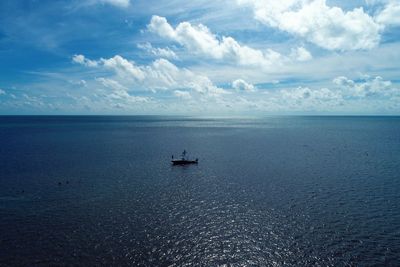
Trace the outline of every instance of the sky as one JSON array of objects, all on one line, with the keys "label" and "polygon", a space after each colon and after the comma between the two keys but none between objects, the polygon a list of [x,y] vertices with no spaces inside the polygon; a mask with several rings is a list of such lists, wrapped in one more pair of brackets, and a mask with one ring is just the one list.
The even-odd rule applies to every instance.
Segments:
[{"label": "sky", "polygon": [[98,115],[226,115],[230,116],[251,115],[400,115],[400,0],[222,0],[216,1],[194,0],[190,1],[166,0],[1,0],[0,5],[0,114]]}]

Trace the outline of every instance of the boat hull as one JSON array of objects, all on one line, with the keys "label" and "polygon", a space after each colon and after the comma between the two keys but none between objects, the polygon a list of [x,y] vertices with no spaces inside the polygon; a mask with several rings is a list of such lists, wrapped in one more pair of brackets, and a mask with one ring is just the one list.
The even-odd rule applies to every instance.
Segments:
[{"label": "boat hull", "polygon": [[196,164],[198,163],[198,160],[173,160],[171,161],[173,165],[181,165]]}]

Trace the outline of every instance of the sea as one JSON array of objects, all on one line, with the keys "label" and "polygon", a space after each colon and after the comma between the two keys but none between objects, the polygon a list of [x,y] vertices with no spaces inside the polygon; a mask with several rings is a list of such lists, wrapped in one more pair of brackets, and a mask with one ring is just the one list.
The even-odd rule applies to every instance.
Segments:
[{"label": "sea", "polygon": [[[400,117],[277,116],[252,118],[211,118],[164,116],[1,116],[0,121],[0,266],[400,266]],[[184,149],[190,159],[198,158],[198,164],[179,166],[171,165],[172,156],[179,157]]]}]

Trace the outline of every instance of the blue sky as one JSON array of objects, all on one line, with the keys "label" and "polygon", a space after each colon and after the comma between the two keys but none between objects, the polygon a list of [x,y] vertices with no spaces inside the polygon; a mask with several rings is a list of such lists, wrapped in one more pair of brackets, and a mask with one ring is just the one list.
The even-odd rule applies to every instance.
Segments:
[{"label": "blue sky", "polygon": [[5,0],[0,2],[0,114],[167,114],[212,115],[313,114],[391,114],[400,115],[400,0],[359,0],[353,1],[331,0],[223,0],[219,1],[137,0]]}]

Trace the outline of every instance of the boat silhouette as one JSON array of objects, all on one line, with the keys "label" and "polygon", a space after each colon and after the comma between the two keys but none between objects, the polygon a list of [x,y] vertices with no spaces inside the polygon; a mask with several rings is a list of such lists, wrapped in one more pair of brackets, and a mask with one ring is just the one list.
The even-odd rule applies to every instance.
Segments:
[{"label": "boat silhouette", "polygon": [[185,149],[182,153],[180,158],[178,159],[174,159],[174,155],[172,155],[172,159],[171,161],[173,165],[183,165],[192,164],[196,164],[198,163],[198,159],[196,158],[195,160],[191,160],[186,157],[186,155],[187,153]]}]

